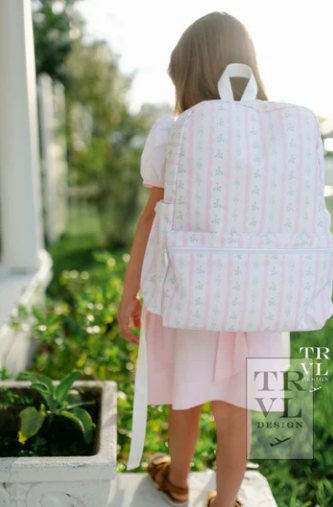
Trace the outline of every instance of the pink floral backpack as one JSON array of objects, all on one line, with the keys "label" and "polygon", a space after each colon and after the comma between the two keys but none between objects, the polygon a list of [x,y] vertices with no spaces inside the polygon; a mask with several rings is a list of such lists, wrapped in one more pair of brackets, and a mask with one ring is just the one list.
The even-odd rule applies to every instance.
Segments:
[{"label": "pink floral backpack", "polygon": [[[242,64],[229,64],[217,84],[221,99],[204,101],[183,112],[171,127],[166,150],[166,167],[164,187],[164,200],[158,202],[155,208],[156,213],[146,250],[141,273],[141,289],[146,309],[163,317],[163,325],[175,328],[236,331],[288,331],[321,329],[333,312],[332,297],[332,252],[331,217],[325,206],[324,191],[324,156],[318,120],[310,109],[294,104],[257,100],[257,84],[250,67]],[[237,76],[250,78],[240,102],[234,100],[230,79]]]}]

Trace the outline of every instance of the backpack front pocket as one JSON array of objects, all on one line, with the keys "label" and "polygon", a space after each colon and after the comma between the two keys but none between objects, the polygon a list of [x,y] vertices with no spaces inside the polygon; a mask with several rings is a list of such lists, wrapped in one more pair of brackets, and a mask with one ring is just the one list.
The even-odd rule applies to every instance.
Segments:
[{"label": "backpack front pocket", "polygon": [[[246,331],[280,331],[313,330],[322,328],[328,318],[333,314],[332,296],[332,248],[256,248],[205,246],[193,243],[193,235],[190,231],[182,232],[182,244],[175,242],[174,231],[170,231],[166,236],[165,259],[168,269],[163,287],[162,306],[163,325],[171,327],[207,330]],[[211,233],[201,233],[202,244],[207,244],[205,236]]]}]

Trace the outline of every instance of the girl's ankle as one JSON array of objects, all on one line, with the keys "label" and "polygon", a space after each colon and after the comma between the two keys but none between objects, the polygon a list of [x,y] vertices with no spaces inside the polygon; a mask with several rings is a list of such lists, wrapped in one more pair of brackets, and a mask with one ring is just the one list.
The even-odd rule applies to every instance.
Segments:
[{"label": "girl's ankle", "polygon": [[184,477],[182,477],[178,474],[173,472],[170,465],[168,476],[170,482],[179,487],[183,488],[187,488],[188,486],[188,476]]}]

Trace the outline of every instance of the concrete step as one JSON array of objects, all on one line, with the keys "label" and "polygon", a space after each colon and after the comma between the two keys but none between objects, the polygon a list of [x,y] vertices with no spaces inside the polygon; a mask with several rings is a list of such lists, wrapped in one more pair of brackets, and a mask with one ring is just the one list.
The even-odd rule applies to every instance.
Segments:
[{"label": "concrete step", "polygon": [[[169,505],[166,501],[150,482],[145,473],[136,473],[124,472],[118,474],[114,484],[112,486],[109,507],[165,507]],[[246,472],[239,493],[240,498],[244,501],[244,507],[278,507],[273,496],[266,478],[258,470],[246,470]],[[191,472],[189,475],[189,490],[190,496],[189,507],[206,507],[207,502],[206,498],[209,491],[216,488],[216,475],[214,471],[205,471],[203,472]]]}]

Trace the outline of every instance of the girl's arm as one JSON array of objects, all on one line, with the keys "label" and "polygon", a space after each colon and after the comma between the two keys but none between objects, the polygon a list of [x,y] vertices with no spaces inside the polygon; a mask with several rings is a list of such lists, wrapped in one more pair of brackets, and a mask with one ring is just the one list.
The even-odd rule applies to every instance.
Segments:
[{"label": "girl's arm", "polygon": [[124,279],[123,292],[117,318],[119,325],[121,335],[128,341],[135,344],[139,344],[139,339],[135,334],[130,331],[130,318],[132,318],[134,328],[140,328],[140,321],[141,309],[140,300],[137,294],[140,288],[140,282],[143,260],[150,232],[155,215],[154,209],[158,201],[164,198],[164,188],[152,187],[148,201],[139,219],[134,238],[130,254],[130,258]]}]

